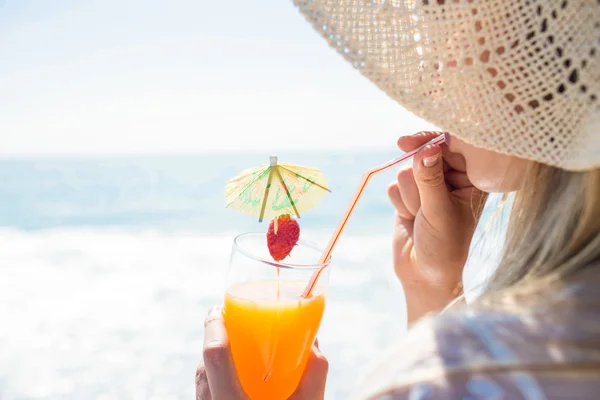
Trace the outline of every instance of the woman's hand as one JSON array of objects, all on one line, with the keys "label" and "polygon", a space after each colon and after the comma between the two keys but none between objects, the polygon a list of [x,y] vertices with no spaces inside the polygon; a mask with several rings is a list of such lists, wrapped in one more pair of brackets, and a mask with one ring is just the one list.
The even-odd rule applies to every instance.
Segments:
[{"label": "woman's hand", "polygon": [[[213,308],[209,313],[205,321],[205,330],[203,350],[203,360],[196,369],[196,400],[249,400],[248,396],[244,393],[236,373],[221,309]],[[312,349],[304,374],[298,387],[289,400],[314,400],[323,399],[328,368],[328,363],[315,344]]]},{"label": "woman's hand", "polygon": [[[428,146],[418,152],[414,158],[412,166],[401,169],[396,180],[388,187],[388,195],[396,210],[393,257],[395,271],[403,286],[406,296],[409,324],[429,312],[440,311],[458,295],[457,290],[462,288],[462,272],[467,259],[471,241],[487,195],[473,186],[467,177],[465,159],[459,154],[449,152],[447,144]],[[413,150],[442,133],[435,132],[422,132],[415,135],[399,138],[398,145],[404,151]]]}]

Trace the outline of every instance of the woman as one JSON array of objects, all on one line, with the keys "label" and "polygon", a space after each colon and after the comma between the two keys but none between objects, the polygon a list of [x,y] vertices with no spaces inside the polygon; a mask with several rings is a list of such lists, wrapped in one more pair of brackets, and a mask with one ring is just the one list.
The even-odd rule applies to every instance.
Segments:
[{"label": "woman", "polygon": [[[396,211],[394,242],[394,268],[405,290],[410,329],[353,395],[362,399],[549,399],[553,398],[584,399],[598,398],[600,391],[600,110],[597,99],[600,91],[600,3],[589,0],[523,0],[478,2],[474,0],[294,0],[303,14],[334,48],[381,89],[407,109],[450,132],[445,145],[425,147],[416,156],[412,167],[401,170],[388,192]],[[462,272],[486,192],[516,192],[500,263],[484,292],[473,304],[456,306],[438,313],[460,297]],[[243,399],[228,350],[225,327],[217,311],[208,316],[203,363],[197,374],[198,399]],[[328,363],[316,347],[294,399],[323,398]],[[423,133],[399,139],[401,150],[413,149],[429,140],[436,133]]]}]

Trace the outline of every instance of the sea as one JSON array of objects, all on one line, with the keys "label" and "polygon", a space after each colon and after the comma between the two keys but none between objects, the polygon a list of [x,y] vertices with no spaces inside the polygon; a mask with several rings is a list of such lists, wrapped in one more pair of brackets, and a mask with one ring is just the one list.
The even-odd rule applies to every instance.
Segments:
[{"label": "sea", "polygon": [[[223,292],[218,283],[227,270],[233,237],[248,231],[265,232],[267,226],[224,206],[224,182],[247,168],[267,163],[269,154],[247,153],[212,153],[191,155],[100,156],[7,158],[0,160],[0,400],[60,399],[95,400],[172,400],[194,399],[194,372],[202,356],[203,321],[209,307],[221,303]],[[330,361],[326,399],[347,399],[353,386],[392,341],[400,340],[407,330],[403,291],[392,270],[391,239],[394,212],[386,196],[386,187],[395,177],[395,170],[376,176],[370,183],[333,254],[328,301],[319,336],[320,348]],[[334,152],[279,152],[281,161],[321,168],[332,190],[315,209],[301,216],[302,237],[326,244],[365,170],[399,155],[392,151],[359,150]],[[495,255],[474,251],[465,272],[468,293],[475,296],[495,266]],[[488,204],[474,243],[480,243],[497,206],[498,198]]]}]

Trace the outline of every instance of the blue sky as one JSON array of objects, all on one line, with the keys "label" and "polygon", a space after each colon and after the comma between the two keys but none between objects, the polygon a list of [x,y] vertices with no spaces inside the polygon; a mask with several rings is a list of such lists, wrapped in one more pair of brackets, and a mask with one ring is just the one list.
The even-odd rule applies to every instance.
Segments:
[{"label": "blue sky", "polygon": [[61,1],[0,0],[0,155],[39,154],[158,153],[253,149],[378,147],[393,146],[397,135],[431,127],[405,111],[354,70],[317,35],[288,0],[172,1],[111,0]]}]

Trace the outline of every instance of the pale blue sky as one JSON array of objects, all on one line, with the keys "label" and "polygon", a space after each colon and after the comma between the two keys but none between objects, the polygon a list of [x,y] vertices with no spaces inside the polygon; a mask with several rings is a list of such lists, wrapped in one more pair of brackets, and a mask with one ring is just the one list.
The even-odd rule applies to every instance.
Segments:
[{"label": "pale blue sky", "polygon": [[170,1],[112,0],[0,0],[0,155],[31,154],[56,154],[189,152],[217,149],[267,149],[261,142],[268,140],[271,148],[290,148],[392,146],[400,134],[431,127],[406,112],[353,69],[318,36],[288,0]]}]

